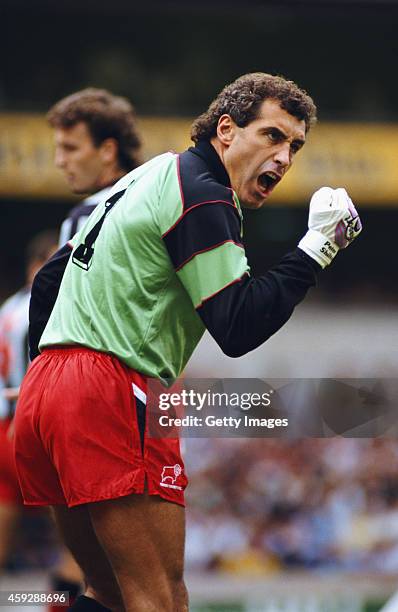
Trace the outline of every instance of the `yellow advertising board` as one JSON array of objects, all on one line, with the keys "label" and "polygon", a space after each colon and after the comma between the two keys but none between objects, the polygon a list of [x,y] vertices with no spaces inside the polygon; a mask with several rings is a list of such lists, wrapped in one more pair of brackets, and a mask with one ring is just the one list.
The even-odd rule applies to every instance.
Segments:
[{"label": "yellow advertising board", "polygon": [[[270,204],[284,203],[298,205],[307,203],[313,191],[323,185],[344,186],[357,204],[398,206],[398,124],[321,123],[308,135],[308,143],[297,156],[294,166],[270,199]],[[67,198],[71,196],[61,172],[53,166],[53,134],[42,115],[24,114],[2,114],[0,118],[0,198],[15,197],[30,199],[43,198]],[[182,151],[191,144],[189,138],[190,120],[175,118],[141,118],[140,127],[145,145],[144,154],[146,159],[168,150]]]}]

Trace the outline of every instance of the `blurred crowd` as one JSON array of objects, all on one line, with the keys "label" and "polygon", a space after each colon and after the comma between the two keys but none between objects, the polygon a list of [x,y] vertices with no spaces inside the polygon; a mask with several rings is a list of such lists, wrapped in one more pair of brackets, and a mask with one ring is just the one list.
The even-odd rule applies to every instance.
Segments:
[{"label": "blurred crowd", "polygon": [[294,440],[224,439],[191,439],[187,441],[186,463],[191,482],[187,497],[187,564],[190,569],[217,570],[246,573],[253,575],[285,569],[306,569],[375,572],[394,572],[398,570],[398,445],[396,440],[335,438]]}]

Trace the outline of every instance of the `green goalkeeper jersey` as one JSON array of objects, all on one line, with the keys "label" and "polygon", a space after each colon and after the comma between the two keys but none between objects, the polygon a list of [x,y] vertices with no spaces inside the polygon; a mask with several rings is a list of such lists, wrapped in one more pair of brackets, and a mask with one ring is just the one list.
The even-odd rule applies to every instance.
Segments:
[{"label": "green goalkeeper jersey", "polygon": [[130,367],[147,376],[172,380],[180,374],[206,328],[197,311],[207,301],[248,272],[248,265],[241,239],[241,211],[236,195],[229,186],[228,177],[215,177],[204,156],[194,147],[180,155],[167,153],[157,157],[126,175],[114,187],[107,201],[98,205],[83,228],[71,240],[73,251],[64,273],[57,300],[40,341],[40,349],[56,345],[81,345],[115,355]]}]

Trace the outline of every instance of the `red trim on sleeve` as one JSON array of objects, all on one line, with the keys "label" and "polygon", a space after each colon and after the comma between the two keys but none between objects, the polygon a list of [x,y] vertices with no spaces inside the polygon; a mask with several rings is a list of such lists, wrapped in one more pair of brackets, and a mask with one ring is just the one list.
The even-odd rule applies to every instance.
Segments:
[{"label": "red trim on sleeve", "polygon": [[244,247],[242,243],[235,242],[235,241],[231,239],[226,240],[198,251],[194,252],[193,254],[177,267],[175,271],[178,272],[183,267],[197,255],[206,252],[210,251],[224,244],[228,243],[232,243],[241,248],[244,250]]},{"label": "red trim on sleeve", "polygon": [[162,233],[162,238],[163,238],[176,227],[183,217],[191,211],[196,208],[203,205],[210,204],[215,204],[220,203],[226,205],[232,206],[236,210],[236,206],[230,202],[222,200],[215,200],[213,201],[206,201],[200,202],[192,206],[188,209],[182,213],[182,214],[170,228],[163,234]]},{"label": "red trim on sleeve", "polygon": [[218,290],[213,294],[201,301],[199,305],[194,308],[196,309],[200,308],[203,304],[214,297],[219,293],[228,287],[240,281],[244,278],[245,275],[250,275],[248,271],[246,271],[241,277],[233,281],[232,281],[220,289]]}]

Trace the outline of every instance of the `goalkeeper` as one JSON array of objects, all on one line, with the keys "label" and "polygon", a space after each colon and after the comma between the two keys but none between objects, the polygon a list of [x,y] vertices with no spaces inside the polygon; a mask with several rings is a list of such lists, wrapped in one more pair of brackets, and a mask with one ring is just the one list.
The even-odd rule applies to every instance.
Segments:
[{"label": "goalkeeper", "polygon": [[43,267],[36,277],[32,292],[30,342],[34,360],[22,386],[16,417],[16,461],[25,502],[32,505],[52,504],[63,536],[86,575],[86,595],[75,603],[72,609],[90,610],[116,609],[181,612],[189,608],[183,577],[184,526],[184,492],[187,482],[177,440],[148,438],[145,425],[146,378],[177,378],[207,327],[225,353],[236,357],[256,348],[286,322],[315,281],[318,272],[357,236],[362,227],[356,211],[345,189],[321,188],[310,202],[309,229],[295,250],[284,257],[279,264],[257,279],[251,276],[243,246],[241,206],[258,210],[288,171],[315,121],[316,109],[310,97],[289,80],[262,73],[244,75],[223,90],[205,112],[193,123],[191,137],[196,145],[180,155],[166,153],[137,168],[115,184],[107,201],[96,208],[84,228]]}]

